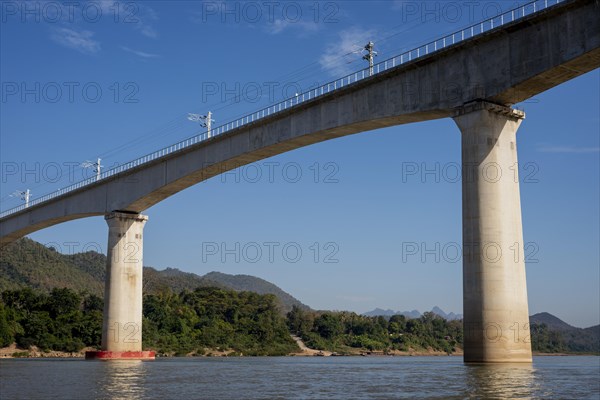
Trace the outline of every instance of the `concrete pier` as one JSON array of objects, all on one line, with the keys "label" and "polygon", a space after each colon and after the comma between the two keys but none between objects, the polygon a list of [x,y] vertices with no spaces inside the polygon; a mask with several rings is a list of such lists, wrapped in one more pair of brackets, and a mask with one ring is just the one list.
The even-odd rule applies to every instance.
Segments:
[{"label": "concrete pier", "polygon": [[143,229],[148,217],[144,215],[118,212],[114,212],[105,216],[109,228],[107,260],[107,270],[105,286],[103,325],[102,336],[102,351],[86,353],[86,359],[154,359],[154,352],[142,351],[142,313]]},{"label": "concrete pier", "polygon": [[458,110],[454,118],[462,134],[463,196],[463,285],[464,317],[464,362],[532,362],[530,341],[528,308],[521,213],[516,141],[516,132],[524,116],[524,112],[482,101],[466,104]]}]

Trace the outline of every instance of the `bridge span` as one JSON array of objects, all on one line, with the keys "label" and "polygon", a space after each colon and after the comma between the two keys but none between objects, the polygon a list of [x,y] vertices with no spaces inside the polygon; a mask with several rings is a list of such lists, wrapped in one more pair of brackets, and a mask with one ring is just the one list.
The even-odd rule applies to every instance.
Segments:
[{"label": "bridge span", "polygon": [[[442,118],[453,118],[462,134],[462,161],[471,178],[463,180],[463,277],[466,362],[530,362],[529,326],[524,261],[497,255],[510,253],[509,246],[523,245],[519,184],[511,175],[486,180],[491,165],[506,170],[517,162],[516,132],[525,115],[511,106],[600,66],[600,3],[596,0],[538,0],[377,64],[372,75],[365,69],[217,128],[104,173],[99,180],[92,179],[35,200],[27,207],[23,206],[0,213],[0,246],[5,246],[25,235],[50,226],[74,219],[105,215],[109,226],[109,239],[102,350],[89,356],[103,358],[152,358],[151,353],[141,351],[141,303],[143,227],[147,219],[143,211],[186,188],[237,167],[312,144],[378,128]],[[113,338],[131,338],[127,343]]]}]

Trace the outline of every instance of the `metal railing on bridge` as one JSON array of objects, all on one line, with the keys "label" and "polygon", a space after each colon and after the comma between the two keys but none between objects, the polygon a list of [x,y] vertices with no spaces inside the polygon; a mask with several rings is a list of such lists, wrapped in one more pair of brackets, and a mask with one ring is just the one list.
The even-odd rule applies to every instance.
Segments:
[{"label": "metal railing on bridge", "polygon": [[[369,67],[322,85],[317,88],[301,93],[280,102],[211,129],[210,134],[206,131],[182,141],[101,173],[99,177],[89,178],[30,201],[28,207],[25,204],[0,212],[1,218],[94,183],[189,147],[213,137],[218,136],[261,119],[289,109],[347,86],[360,81],[371,76]],[[445,48],[475,37],[546,9],[569,0],[536,0],[523,5],[425,44],[373,65],[373,76],[404,64],[433,54]]]}]

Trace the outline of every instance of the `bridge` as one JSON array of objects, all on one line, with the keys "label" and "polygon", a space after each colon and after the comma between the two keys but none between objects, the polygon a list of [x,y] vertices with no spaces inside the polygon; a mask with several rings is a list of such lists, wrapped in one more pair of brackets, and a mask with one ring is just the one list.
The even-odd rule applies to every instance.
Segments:
[{"label": "bridge", "polygon": [[516,133],[525,114],[510,107],[600,66],[600,3],[596,0],[537,0],[446,36],[364,69],[235,120],[86,180],[33,200],[27,204],[0,213],[0,247],[38,230],[70,220],[104,215],[109,227],[107,272],[102,340],[102,351],[89,353],[90,358],[111,359],[126,358],[153,359],[154,352],[141,351],[143,229],[148,217],[141,212],[184,189],[237,167],[312,144],[378,128],[443,118],[453,118],[462,134],[463,194],[463,236],[464,362],[532,362],[524,260],[505,256],[513,245],[523,246],[519,182],[512,174],[501,174],[517,162]]}]

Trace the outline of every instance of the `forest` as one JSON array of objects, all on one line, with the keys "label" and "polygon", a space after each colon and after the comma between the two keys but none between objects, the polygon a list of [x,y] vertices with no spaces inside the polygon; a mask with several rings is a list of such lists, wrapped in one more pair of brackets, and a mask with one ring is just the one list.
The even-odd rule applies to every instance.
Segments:
[{"label": "forest", "polygon": [[294,307],[287,315],[287,321],[290,331],[300,336],[308,346],[317,349],[330,351],[342,354],[353,353],[353,349],[362,349],[370,351],[388,352],[392,350],[406,351],[413,350],[431,350],[444,352],[451,354],[462,346],[462,321],[448,321],[429,311],[419,318],[409,319],[402,315],[395,315],[387,319],[383,316],[369,317],[350,312],[317,312]]},{"label": "forest", "polygon": [[[274,295],[201,286],[193,291],[183,290],[177,293],[167,290],[161,293],[145,295],[143,303],[143,348],[157,351],[160,356],[213,355],[225,352],[230,356],[277,356],[298,353],[299,349],[290,334],[300,336],[308,347],[342,354],[356,354],[363,351],[385,354],[395,351],[434,351],[452,354],[462,347],[462,321],[448,321],[430,312],[414,320],[397,314],[391,317],[369,317],[350,312],[316,311],[295,306],[285,315],[281,310],[280,304]],[[16,343],[21,350],[35,346],[44,351],[78,352],[87,347],[99,348],[101,340],[103,299],[96,295],[67,288],[54,288],[49,293],[26,288],[1,292],[0,300],[0,348]],[[544,324],[531,324],[532,347],[534,351],[547,353],[568,352],[598,352],[592,348],[567,340],[561,332],[549,328]]]}]

